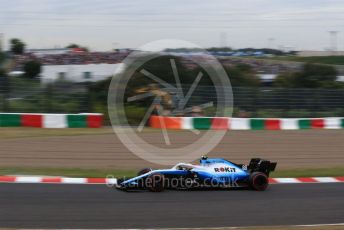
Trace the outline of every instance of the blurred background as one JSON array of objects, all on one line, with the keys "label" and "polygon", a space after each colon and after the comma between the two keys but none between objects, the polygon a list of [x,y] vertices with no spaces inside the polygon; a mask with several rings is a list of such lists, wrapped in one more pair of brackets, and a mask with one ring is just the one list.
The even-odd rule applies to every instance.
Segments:
[{"label": "blurred background", "polygon": [[[314,118],[337,117],[337,128],[343,127],[344,105],[344,39],[343,22],[344,2],[336,0],[295,1],[269,0],[239,2],[218,0],[211,3],[189,0],[180,5],[168,0],[158,1],[147,1],[135,0],[130,2],[77,0],[68,2],[54,0],[42,1],[13,0],[9,2],[0,0],[0,113],[26,113],[77,114],[98,113],[103,114],[103,126],[110,126],[107,104],[110,81],[126,68],[123,61],[133,52],[149,54],[153,51],[159,51],[160,56],[145,63],[136,70],[126,89],[126,98],[141,94],[157,96],[161,99],[164,116],[215,116],[217,102],[224,98],[217,98],[215,88],[224,86],[214,84],[198,64],[211,62],[209,54],[216,58],[226,72],[231,83],[234,100],[232,117],[247,118]],[[62,150],[57,137],[45,143],[47,149],[35,150],[35,141],[27,141],[33,148],[20,150],[18,146],[12,147],[13,142],[2,141],[2,156],[9,160],[3,166],[21,166],[60,167],[71,152],[75,153],[68,167],[105,168],[117,167],[130,168],[141,166],[142,160],[133,155],[116,140],[115,144],[110,141],[113,137],[110,129],[86,130],[39,131],[26,128],[13,129],[4,127],[1,134],[6,138],[29,137],[51,135],[105,134],[97,141],[88,142],[90,146],[84,149],[78,144],[85,142],[71,138],[61,141],[74,151]],[[316,167],[319,162],[325,160],[330,164],[343,166],[339,140],[342,136],[342,130],[329,131],[329,136],[317,130],[295,130],[276,133],[240,131],[230,132],[217,151],[241,161],[257,151],[279,159],[284,167]],[[186,106],[191,109],[180,113],[172,112],[178,102],[178,94],[144,75],[141,70],[146,70],[168,83],[176,85],[173,70],[170,62],[173,58],[180,77],[184,95],[188,91],[200,72],[204,75]],[[130,124],[139,125],[155,97],[144,97],[143,101],[125,101],[125,111]],[[49,117],[49,127],[99,127],[99,117],[96,124],[92,124],[85,114],[78,117],[60,117],[57,124],[54,117]],[[203,48],[181,45],[177,42],[164,42],[158,47],[138,48],[150,42],[162,39],[179,39],[192,42]],[[142,134],[154,144],[162,140],[159,129]],[[174,133],[177,143],[183,145],[190,144],[178,133]],[[35,118],[28,126],[41,127],[43,118]],[[291,145],[294,149],[294,159],[286,157]],[[21,121],[17,116],[6,120],[15,119],[14,125],[19,126]],[[104,149],[104,155],[96,153],[99,148]],[[29,157],[30,161],[18,162],[24,157]],[[19,156],[9,154],[14,149]],[[93,157],[99,160],[99,164],[92,161]],[[267,150],[266,143],[273,147]],[[314,159],[309,164],[308,158]],[[190,136],[187,130],[185,136]]]}]

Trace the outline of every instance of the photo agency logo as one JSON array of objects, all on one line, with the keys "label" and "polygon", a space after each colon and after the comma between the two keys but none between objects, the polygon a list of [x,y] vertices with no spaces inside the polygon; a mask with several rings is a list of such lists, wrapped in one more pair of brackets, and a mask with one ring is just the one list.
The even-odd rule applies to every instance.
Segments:
[{"label": "photo agency logo", "polygon": [[179,176],[175,177],[165,177],[159,174],[154,174],[143,177],[140,179],[134,181],[136,182],[126,182],[125,185],[121,184],[123,182],[132,179],[124,177],[119,180],[115,179],[113,175],[108,175],[106,185],[111,188],[115,187],[125,189],[142,189],[156,187],[158,184],[166,188],[177,189],[186,189],[209,188],[237,188],[241,186],[238,182],[238,178],[233,175],[229,177],[216,177],[201,179],[197,177],[197,174],[194,174],[194,176],[188,177]]},{"label": "photo agency logo", "polygon": [[[108,93],[108,110],[111,123],[114,131],[123,144],[133,153],[144,160],[161,165],[172,165],[179,161],[190,162],[211,151],[221,140],[225,134],[226,130],[192,130],[184,131],[196,136],[192,142],[182,146],[171,139],[171,132],[176,132],[167,129],[164,117],[183,117],[198,116],[204,111],[211,111],[211,116],[222,117],[230,117],[232,113],[233,98],[231,85],[228,77],[222,66],[216,58],[200,47],[190,42],[179,40],[159,40],[147,44],[138,48],[125,58],[122,70],[113,76]],[[152,116],[158,119],[161,129],[160,135],[162,136],[163,144],[158,145],[156,139],[150,141],[145,137],[145,129]],[[181,47],[184,49],[165,49],[168,47]],[[185,122],[192,122],[191,118],[185,118]],[[189,125],[184,123],[184,128]]]}]

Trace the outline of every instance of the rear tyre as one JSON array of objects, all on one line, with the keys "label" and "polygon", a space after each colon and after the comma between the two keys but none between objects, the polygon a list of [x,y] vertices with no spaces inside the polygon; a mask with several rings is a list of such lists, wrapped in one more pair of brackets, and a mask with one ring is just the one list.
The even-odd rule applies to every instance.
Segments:
[{"label": "rear tyre", "polygon": [[250,187],[254,190],[259,191],[263,191],[267,189],[269,183],[267,175],[261,172],[254,172],[250,175],[249,184],[250,182]]},{"label": "rear tyre", "polygon": [[146,187],[149,191],[154,192],[162,192],[164,189],[164,184],[165,180],[164,175],[159,173],[155,173],[147,177],[145,181]]},{"label": "rear tyre", "polygon": [[145,168],[141,170],[137,173],[137,176],[140,176],[149,172],[153,170],[150,168]]}]

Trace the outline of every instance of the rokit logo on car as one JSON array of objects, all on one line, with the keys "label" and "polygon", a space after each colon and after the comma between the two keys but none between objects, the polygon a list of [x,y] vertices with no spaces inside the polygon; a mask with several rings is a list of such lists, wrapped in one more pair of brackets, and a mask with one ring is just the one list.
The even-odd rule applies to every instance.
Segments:
[{"label": "rokit logo on car", "polygon": [[236,169],[235,168],[227,167],[223,167],[219,168],[214,168],[214,171],[217,172],[236,172]]}]

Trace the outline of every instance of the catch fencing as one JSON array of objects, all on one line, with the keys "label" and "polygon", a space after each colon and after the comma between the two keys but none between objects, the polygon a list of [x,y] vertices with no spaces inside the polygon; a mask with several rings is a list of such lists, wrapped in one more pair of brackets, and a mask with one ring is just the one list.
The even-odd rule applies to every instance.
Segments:
[{"label": "catch fencing", "polygon": [[[282,117],[286,118],[301,117],[344,117],[344,89],[314,89],[284,88],[272,88],[274,87],[262,88],[235,87],[231,88],[224,89],[233,92],[233,117]],[[106,105],[106,98],[93,96],[101,94],[107,95],[107,88],[97,91],[91,90],[91,83],[79,83],[63,82],[46,85],[42,85],[37,82],[17,82],[12,79],[10,84],[5,82],[0,82],[0,112],[13,113],[71,113],[98,112],[107,113],[104,111],[96,111],[95,105]],[[205,108],[204,112],[206,116],[214,116],[215,109],[218,102],[226,99],[224,98],[217,98],[215,86],[197,86],[187,104],[187,108],[207,104],[213,105],[212,108]],[[132,105],[140,107],[147,107],[150,103],[144,103],[140,102],[132,102]],[[183,85],[183,90],[185,96],[191,86],[189,85]],[[170,92],[173,101],[178,102],[175,92]],[[103,106],[103,110],[107,107]]]},{"label": "catch fencing", "polygon": [[89,89],[88,85],[84,83],[59,83],[46,85],[42,85],[37,81],[26,81],[15,79],[11,79],[11,82],[6,82],[4,81],[0,82],[0,112],[13,113],[75,113],[90,112],[92,108]]},{"label": "catch fencing", "polygon": [[[288,118],[307,117],[328,117],[332,116],[336,117],[340,117],[344,116],[344,89],[314,89],[292,88],[276,88],[270,87],[262,88],[234,87],[232,88],[227,88],[226,91],[232,91],[233,95],[233,116],[240,117],[284,117]],[[188,104],[189,107],[200,105],[212,102],[216,106],[217,102],[225,100],[222,98],[217,98],[215,87],[205,86],[198,86]],[[186,87],[184,86],[182,91],[187,92],[190,87]],[[210,116],[215,115],[206,113],[205,115]]]}]

